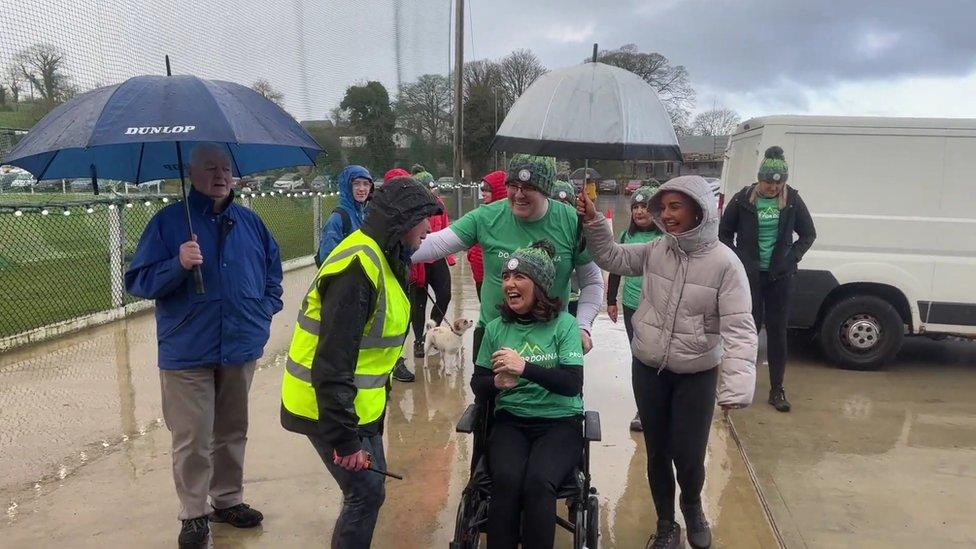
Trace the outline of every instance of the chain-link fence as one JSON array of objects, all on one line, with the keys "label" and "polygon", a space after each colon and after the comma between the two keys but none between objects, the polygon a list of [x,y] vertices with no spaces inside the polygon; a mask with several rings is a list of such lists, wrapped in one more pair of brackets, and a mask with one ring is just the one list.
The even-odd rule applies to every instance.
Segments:
[{"label": "chain-link fence", "polygon": [[[138,300],[124,291],[123,274],[150,219],[161,209],[179,200],[179,195],[134,194],[107,198],[79,195],[35,195],[0,195],[0,349],[4,340],[34,330],[95,313],[119,308]],[[237,195],[240,203],[259,214],[280,245],[282,261],[314,256],[321,228],[337,204],[338,197],[334,194],[305,191],[290,193],[258,193]],[[478,188],[466,186],[445,190],[441,195],[452,219],[478,205]]]},{"label": "chain-link fence", "polygon": [[[179,197],[168,194],[122,198],[52,201],[49,195],[45,201],[8,201],[6,196],[0,203],[0,340],[64,321],[123,306],[138,299],[124,292],[123,275],[128,261],[134,253],[140,237],[151,217]],[[313,216],[314,208],[330,211],[335,203],[334,195],[299,194],[289,197],[255,195],[241,198],[241,202],[258,213],[278,240],[284,260],[313,255],[322,217]]]}]

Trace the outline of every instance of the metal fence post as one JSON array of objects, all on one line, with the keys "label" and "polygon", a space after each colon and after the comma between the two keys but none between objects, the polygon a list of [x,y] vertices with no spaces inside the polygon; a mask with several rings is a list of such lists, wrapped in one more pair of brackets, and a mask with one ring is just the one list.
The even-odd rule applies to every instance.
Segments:
[{"label": "metal fence post", "polygon": [[322,203],[322,197],[317,193],[312,196],[313,218],[313,241],[315,250],[319,249],[322,226],[322,213],[321,209]]},{"label": "metal fence post", "polygon": [[124,275],[123,271],[124,257],[124,239],[122,217],[122,208],[117,206],[107,210],[108,243],[111,302],[113,308],[118,308],[124,306]]}]

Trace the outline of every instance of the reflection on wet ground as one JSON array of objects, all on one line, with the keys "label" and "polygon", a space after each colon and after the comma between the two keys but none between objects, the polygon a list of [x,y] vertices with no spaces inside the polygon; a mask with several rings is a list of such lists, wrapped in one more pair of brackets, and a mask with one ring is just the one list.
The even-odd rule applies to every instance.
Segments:
[{"label": "reflection on wet ground", "polygon": [[761,366],[756,405],[740,414],[735,422],[782,534],[790,547],[943,547],[976,545],[976,524],[972,519],[976,490],[976,352],[976,343],[910,338],[895,362],[876,372],[845,371],[826,364],[807,341],[793,340],[785,385],[794,411],[782,415],[763,403],[769,387],[766,369]]},{"label": "reflection on wet ground", "polygon": [[[5,426],[0,451],[0,468],[5,472],[0,495],[8,504],[7,519],[0,524],[5,546],[125,546],[137,539],[141,547],[172,546],[179,527],[170,466],[169,434],[161,424],[152,314],[94,329],[44,346],[4,356],[0,365],[0,412]],[[472,366],[468,360],[463,372],[442,371],[436,358],[407,362],[419,371],[416,384],[395,384],[386,430],[389,469],[407,476],[405,481],[391,480],[375,538],[375,547],[444,547],[452,534],[457,503],[465,483],[470,455],[470,436],[454,433],[454,424],[471,398],[468,382]],[[245,499],[266,514],[264,528],[245,532],[218,525],[214,528],[215,545],[240,547],[321,545],[325,543],[339,509],[340,493],[306,439],[283,430],[278,422],[281,367],[298,305],[312,277],[311,268],[286,275],[286,310],[275,319],[272,338],[252,385]],[[603,441],[593,445],[592,472],[602,505],[602,542],[609,547],[641,547],[656,522],[646,481],[643,443],[627,429],[635,409],[630,387],[630,361],[623,327],[601,316],[594,331],[597,347],[587,358],[586,407],[602,412]],[[739,453],[721,418],[717,418],[711,438],[705,504],[715,528],[716,545],[727,547],[775,547],[775,543]],[[454,297],[447,317],[477,316],[477,303],[469,269],[463,261],[454,270]],[[560,535],[558,546],[567,546],[570,537]],[[471,331],[464,338],[470,349]]]}]

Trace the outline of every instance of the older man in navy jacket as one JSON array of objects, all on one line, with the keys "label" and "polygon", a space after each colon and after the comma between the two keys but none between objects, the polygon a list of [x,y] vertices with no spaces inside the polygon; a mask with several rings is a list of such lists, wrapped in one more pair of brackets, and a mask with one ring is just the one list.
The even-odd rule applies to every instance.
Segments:
[{"label": "older man in navy jacket", "polygon": [[[243,467],[248,418],[248,393],[256,363],[268,339],[272,316],[282,309],[282,272],[278,245],[258,215],[233,202],[231,158],[220,144],[197,144],[190,156],[189,176],[193,186],[188,199],[195,236],[188,240],[183,204],[172,204],[155,215],[146,227],[124,281],[130,294],[156,301],[157,340],[164,420],[172,435],[173,475],[182,508],[179,517],[183,522],[179,539],[180,547],[205,546],[209,533],[208,520],[245,528],[259,525],[264,516],[243,502]],[[196,294],[192,268],[201,268],[207,293]]]}]

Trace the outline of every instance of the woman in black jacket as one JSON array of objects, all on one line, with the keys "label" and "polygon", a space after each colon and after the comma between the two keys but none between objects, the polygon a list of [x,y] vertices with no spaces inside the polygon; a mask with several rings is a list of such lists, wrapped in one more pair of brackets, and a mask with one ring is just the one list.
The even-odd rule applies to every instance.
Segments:
[{"label": "woman in black jacket", "polygon": [[[719,239],[736,252],[747,272],[752,293],[753,313],[757,331],[765,324],[767,333],[767,357],[770,375],[770,392],[768,402],[781,412],[791,411],[783,386],[787,355],[787,334],[790,301],[793,290],[793,276],[802,257],[812,245],[816,237],[816,231],[808,209],[796,190],[787,186],[788,167],[781,147],[773,146],[766,150],[758,175],[758,182],[739,191],[726,206],[720,224]],[[794,242],[794,232],[799,237]]]}]

